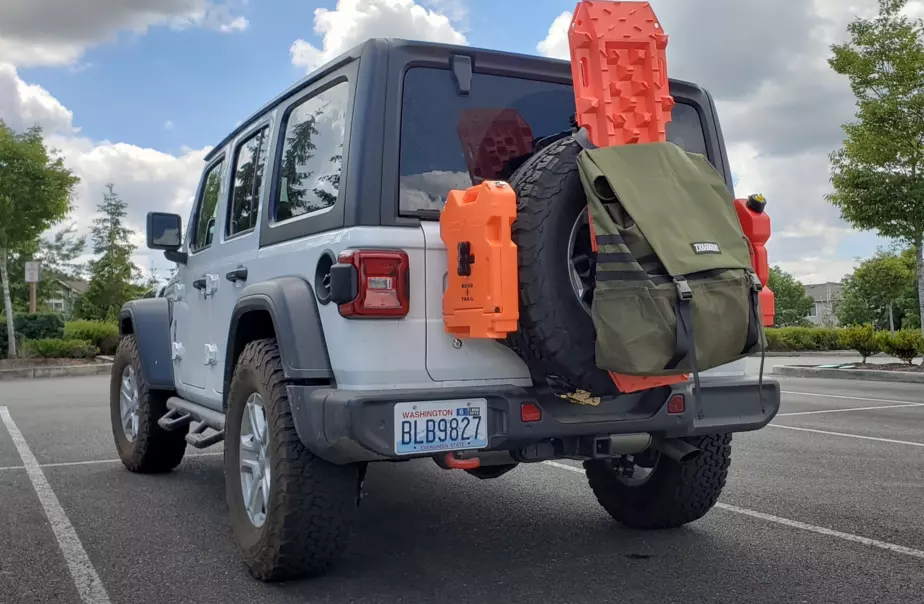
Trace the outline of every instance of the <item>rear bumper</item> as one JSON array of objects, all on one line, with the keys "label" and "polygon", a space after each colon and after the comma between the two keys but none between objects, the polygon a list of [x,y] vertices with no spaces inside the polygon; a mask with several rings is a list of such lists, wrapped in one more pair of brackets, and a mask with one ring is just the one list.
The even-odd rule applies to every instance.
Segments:
[{"label": "rear bumper", "polygon": [[[663,438],[673,438],[757,430],[769,423],[780,409],[780,387],[777,381],[764,380],[760,392],[757,379],[716,378],[702,381],[701,404],[696,406],[692,383],[604,400],[597,406],[578,405],[533,389],[514,387],[486,387],[416,390],[362,391],[333,389],[325,387],[294,385],[287,386],[294,421],[301,441],[314,454],[335,464],[383,460],[405,460],[410,456],[394,454],[394,404],[400,402],[479,398],[487,399],[489,446],[482,451],[526,451],[538,443],[551,444],[568,452],[580,438],[621,434],[646,433]],[[520,420],[520,405],[525,402],[535,403],[542,409],[540,421],[525,423]],[[680,414],[668,414],[668,401],[677,393],[685,396],[685,411]]]}]

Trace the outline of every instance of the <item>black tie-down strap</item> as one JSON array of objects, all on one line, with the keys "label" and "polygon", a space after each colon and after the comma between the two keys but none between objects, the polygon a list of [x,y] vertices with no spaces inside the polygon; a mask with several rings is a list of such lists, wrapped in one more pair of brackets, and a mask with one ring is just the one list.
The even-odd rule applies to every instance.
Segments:
[{"label": "black tie-down strap", "polygon": [[[750,309],[747,339],[741,354],[748,354],[760,343],[761,337],[761,324],[762,322],[759,310],[759,295],[763,288],[763,286],[755,273],[749,271],[751,286],[749,294],[749,299]],[[761,358],[759,369],[758,384],[758,392],[759,402],[762,413],[766,413],[764,402],[762,389],[766,347],[760,346]]]},{"label": "black tie-down strap", "polygon": [[691,303],[693,298],[693,291],[685,278],[679,276],[673,278],[677,289],[677,315],[675,354],[665,366],[665,370],[671,370],[676,369],[682,360],[689,356],[694,380],[694,396],[698,419],[703,419],[704,416],[700,398],[701,389],[696,357]]}]

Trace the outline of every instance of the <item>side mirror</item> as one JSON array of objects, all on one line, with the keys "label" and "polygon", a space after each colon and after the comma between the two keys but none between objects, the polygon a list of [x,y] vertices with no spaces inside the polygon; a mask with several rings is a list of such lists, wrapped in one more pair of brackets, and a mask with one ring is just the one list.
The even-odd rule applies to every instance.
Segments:
[{"label": "side mirror", "polygon": [[158,212],[149,212],[147,215],[147,248],[171,251],[179,249],[181,245],[181,227],[182,223],[180,215]]},{"label": "side mirror", "polygon": [[166,259],[185,265],[187,255],[178,251],[182,242],[182,220],[180,215],[160,212],[148,212],[146,234],[148,249],[164,250]]}]

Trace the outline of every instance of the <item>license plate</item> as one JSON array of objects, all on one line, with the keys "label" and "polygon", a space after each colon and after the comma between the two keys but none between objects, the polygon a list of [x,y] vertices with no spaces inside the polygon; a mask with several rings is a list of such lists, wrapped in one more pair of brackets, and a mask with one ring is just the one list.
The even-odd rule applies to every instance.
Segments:
[{"label": "license plate", "polygon": [[394,433],[396,454],[411,454],[484,448],[488,445],[487,408],[487,399],[469,399],[398,403],[394,406]]}]

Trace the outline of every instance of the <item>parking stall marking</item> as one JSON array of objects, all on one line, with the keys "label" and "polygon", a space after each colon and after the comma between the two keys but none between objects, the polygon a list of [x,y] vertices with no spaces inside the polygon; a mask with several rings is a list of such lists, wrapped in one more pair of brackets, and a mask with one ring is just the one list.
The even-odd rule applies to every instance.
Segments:
[{"label": "parking stall marking", "polygon": [[[114,464],[121,463],[121,459],[90,460],[63,462],[56,462],[39,464],[39,467],[44,468],[66,467],[90,465],[105,464]],[[217,456],[222,455],[222,451],[217,452],[197,453],[187,453],[184,458],[191,458]],[[12,466],[0,466],[0,471],[22,470],[26,467],[22,465],[16,465]]]},{"label": "parking stall marking", "polygon": [[109,597],[97,573],[62,506],[47,480],[41,467],[12,418],[7,407],[0,407],[0,417],[11,437],[38,498],[44,510],[82,602],[86,604],[111,604]]},{"label": "parking stall marking", "polygon": [[[805,531],[865,545],[924,560],[924,551],[896,544],[842,532],[827,528],[784,518],[732,505],[719,502],[714,507],[730,512]],[[577,473],[584,474],[584,470],[578,467],[554,461],[545,461],[545,465]]]},{"label": "parking stall marking", "polygon": [[839,413],[855,411],[864,411],[886,409],[894,409],[920,407],[924,406],[924,403],[904,403],[893,405],[884,405],[865,407],[820,410],[812,411],[796,412],[778,413],[775,417],[790,416],[795,416],[821,414]]},{"label": "parking stall marking", "polygon": [[776,424],[771,423],[767,425],[769,427],[816,433],[836,436],[847,437],[880,442],[920,447],[924,447],[924,443],[898,440],[866,436],[829,431]]},{"label": "parking stall marking", "polygon": [[849,400],[868,401],[872,401],[893,404],[917,405],[924,404],[918,401],[897,400],[843,395],[790,391],[780,390],[781,394],[786,394],[810,397],[833,398]]}]

